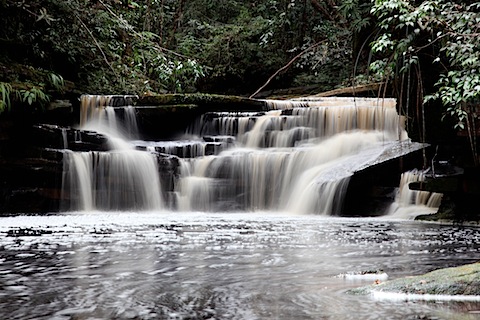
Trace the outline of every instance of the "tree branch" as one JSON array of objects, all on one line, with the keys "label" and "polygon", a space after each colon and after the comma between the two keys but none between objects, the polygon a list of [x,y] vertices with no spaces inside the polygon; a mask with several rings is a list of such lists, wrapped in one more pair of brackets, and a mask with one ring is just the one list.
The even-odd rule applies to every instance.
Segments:
[{"label": "tree branch", "polygon": [[269,84],[271,80],[283,71],[287,69],[299,58],[307,52],[313,49],[326,41],[326,39],[323,40],[318,42],[309,47],[301,52],[292,59],[285,65],[279,69],[271,76],[269,78],[265,83],[264,85],[263,85],[248,98],[252,98],[255,96],[261,91]]},{"label": "tree branch", "polygon": [[115,70],[108,60],[104,52],[96,38],[95,38],[93,34],[86,24],[82,21],[80,17],[75,13],[75,16],[79,21],[82,25],[87,31],[99,49],[104,59],[104,60],[116,76],[116,74],[117,74]]}]

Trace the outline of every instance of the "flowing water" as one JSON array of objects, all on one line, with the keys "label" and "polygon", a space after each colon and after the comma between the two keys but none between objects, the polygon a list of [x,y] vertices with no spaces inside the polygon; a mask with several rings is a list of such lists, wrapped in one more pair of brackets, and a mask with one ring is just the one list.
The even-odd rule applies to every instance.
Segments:
[{"label": "flowing water", "polygon": [[[420,214],[419,204],[433,205],[437,196],[409,192],[404,184],[421,178],[417,171],[405,173],[390,214],[380,218],[342,218],[330,216],[341,213],[345,188],[354,172],[420,148],[409,142],[392,102],[350,101],[314,101],[268,101],[271,111],[248,113],[208,112],[188,129],[184,137],[174,141],[141,141],[133,107],[125,103],[116,106],[114,97],[82,96],[81,129],[99,132],[108,138],[108,151],[75,152],[70,150],[64,133],[63,213],[46,216],[0,217],[0,315],[6,319],[475,319],[480,309],[479,302],[432,302],[378,300],[370,296],[355,296],[345,293],[350,288],[400,277],[476,261],[480,248],[479,228],[433,225],[406,220],[403,207]],[[73,143],[82,140],[82,131],[76,131]]]},{"label": "flowing water", "polygon": [[[235,211],[286,211],[298,214],[338,215],[342,213],[343,198],[351,176],[356,172],[388,159],[388,155],[397,156],[417,150],[423,146],[409,141],[393,100],[361,99],[346,99],[299,101],[266,101],[269,111],[253,112],[207,112],[187,129],[185,137],[174,141],[138,141],[139,134],[133,108],[129,106],[116,106],[112,96],[82,96],[81,129],[105,134],[109,142],[109,151],[73,152],[66,151],[64,155],[63,210],[144,210],[161,209],[216,212]],[[177,170],[168,177],[155,178],[161,169],[157,163],[166,156],[174,157],[178,163]],[[171,189],[161,184],[161,180],[171,181]]]},{"label": "flowing water", "polygon": [[353,296],[346,293],[349,288],[372,284],[378,276],[348,277],[362,272],[379,271],[378,278],[383,282],[386,273],[390,279],[423,273],[442,267],[454,266],[477,261],[480,250],[479,228],[448,226],[382,218],[350,218],[283,215],[279,213],[223,213],[219,214],[192,212],[105,213],[91,212],[48,216],[21,216],[0,219],[0,313],[3,319],[478,319],[480,302],[414,301],[376,299],[372,296]]}]

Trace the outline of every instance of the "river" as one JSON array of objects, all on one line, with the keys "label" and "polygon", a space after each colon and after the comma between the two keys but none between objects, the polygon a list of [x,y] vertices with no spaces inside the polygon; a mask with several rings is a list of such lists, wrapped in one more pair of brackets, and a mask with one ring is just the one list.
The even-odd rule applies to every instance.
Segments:
[{"label": "river", "polygon": [[230,213],[166,212],[81,212],[42,216],[20,216],[0,218],[0,312],[2,319],[478,319],[479,302],[434,302],[377,300],[370,296],[354,296],[346,293],[347,289],[374,283],[376,276],[363,277],[348,276],[373,271],[379,272],[378,280],[383,281],[386,273],[389,279],[424,273],[438,268],[454,266],[478,261],[480,247],[480,231],[474,227],[447,226],[390,218],[347,218],[262,212],[248,213]]}]

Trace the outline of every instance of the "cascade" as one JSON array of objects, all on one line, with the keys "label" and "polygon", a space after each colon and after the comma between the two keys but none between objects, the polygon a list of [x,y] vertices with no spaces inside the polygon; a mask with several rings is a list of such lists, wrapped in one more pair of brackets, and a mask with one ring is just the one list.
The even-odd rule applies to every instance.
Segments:
[{"label": "cascade", "polygon": [[443,194],[434,192],[410,190],[409,187],[409,183],[420,181],[420,182],[425,180],[424,172],[420,170],[416,169],[402,173],[398,190],[394,201],[389,210],[389,214],[400,217],[408,217],[412,215],[419,215],[419,207],[423,208],[423,213],[431,213],[437,210],[440,205]]},{"label": "cascade", "polygon": [[336,214],[341,212],[342,200],[350,177],[355,171],[372,163],[389,148],[408,137],[402,127],[394,105],[380,105],[362,100],[358,105],[348,100],[338,99],[334,105],[325,105],[324,101],[266,101],[271,111],[254,113],[250,112],[241,113],[213,112],[206,113],[188,130],[189,134],[200,136],[207,135],[234,136],[236,146],[217,155],[186,161],[182,167],[180,182],[177,187],[179,210],[190,210],[227,211],[232,210],[277,210],[298,213]]},{"label": "cascade", "polygon": [[[82,113],[83,129],[99,132],[108,137],[108,143],[110,151],[73,152],[67,149],[64,155],[64,167],[62,195],[63,201],[61,205],[63,210],[158,210],[164,207],[162,196],[157,159],[153,154],[137,150],[125,140],[129,132],[135,134],[136,122],[132,121],[131,117],[121,123],[111,105],[114,97],[82,96]],[[125,109],[134,110],[128,107]]]},{"label": "cascade", "polygon": [[135,96],[108,96],[82,95],[80,100],[81,104],[80,125],[83,129],[101,132],[117,136],[123,139],[133,139],[137,138],[138,132],[137,119],[136,121],[135,109],[131,106],[132,100]]},{"label": "cascade", "polygon": [[[130,96],[81,96],[81,129],[102,133],[109,138],[109,151],[65,152],[64,159],[63,199],[65,210],[154,210],[165,209],[185,211],[265,211],[272,210],[303,214],[341,214],[343,199],[351,177],[354,173],[397,155],[405,154],[420,147],[412,147],[392,99],[311,99],[280,101],[265,100],[268,111],[206,112],[187,128],[184,136],[174,141],[145,141],[138,139],[140,135]],[[157,163],[166,157],[176,160],[175,165],[169,162],[172,169],[165,173]],[[164,186],[163,181],[169,181],[169,186]]]}]

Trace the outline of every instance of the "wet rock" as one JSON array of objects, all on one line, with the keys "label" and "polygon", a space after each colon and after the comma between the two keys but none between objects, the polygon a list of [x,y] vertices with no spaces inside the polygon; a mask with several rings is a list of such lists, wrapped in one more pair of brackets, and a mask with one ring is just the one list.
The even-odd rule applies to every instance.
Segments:
[{"label": "wet rock", "polygon": [[351,294],[369,294],[373,292],[378,292],[423,295],[427,294],[432,295],[451,295],[480,296],[480,262],[470,264],[458,267],[441,269],[433,271],[423,275],[398,279],[368,286],[354,289],[347,292]]},{"label": "wet rock", "polygon": [[223,143],[208,143],[205,147],[205,154],[206,156],[211,155],[215,155],[219,154],[222,150],[226,149],[226,148]]},{"label": "wet rock", "polygon": [[177,180],[179,173],[179,158],[175,156],[163,154],[157,154],[158,168],[159,166],[160,181],[162,188],[165,192],[173,192],[175,188],[175,181]]},{"label": "wet rock", "polygon": [[72,112],[73,106],[70,100],[62,100],[58,99],[49,103],[46,109],[48,110],[61,109],[66,109],[70,112]]},{"label": "wet rock", "polygon": [[204,136],[203,139],[206,142],[220,142],[228,144],[231,144],[235,142],[235,137],[229,136]]},{"label": "wet rock", "polygon": [[33,214],[53,212],[58,211],[59,205],[59,201],[61,190],[53,188],[12,188],[8,187],[6,188],[2,186],[4,188],[0,188],[0,192],[2,195],[2,200],[0,203],[0,209],[1,215],[18,214],[16,213],[29,214]]},{"label": "wet rock", "polygon": [[136,105],[172,105],[191,104],[195,104],[206,110],[211,109],[218,110],[231,111],[240,110],[245,111],[250,110],[255,111],[262,110],[266,110],[266,105],[264,101],[236,96],[229,96],[213,94],[161,94],[157,95],[153,95],[140,97]]},{"label": "wet rock", "polygon": [[410,183],[409,188],[413,190],[418,190],[443,193],[442,203],[436,215],[420,216],[417,217],[418,220],[423,220],[462,224],[466,222],[470,224],[480,224],[480,208],[478,205],[478,199],[480,195],[480,168],[467,168],[463,169],[445,164],[440,169],[431,170],[431,174],[427,178],[425,182],[419,183]]},{"label": "wet rock", "polygon": [[50,148],[60,149],[64,148],[64,140],[63,131],[66,135],[66,129],[55,125],[42,124],[33,126],[32,133],[32,137],[34,138],[33,143],[37,146],[41,147]]},{"label": "wet rock", "polygon": [[7,236],[13,237],[28,236],[40,236],[44,234],[52,234],[51,230],[38,229],[30,228],[20,228],[16,229],[12,229],[7,231]]},{"label": "wet rock", "polygon": [[108,151],[108,139],[104,135],[91,131],[79,130],[68,127],[63,127],[55,125],[44,124],[34,125],[32,135],[34,138],[33,143],[36,147],[55,149],[69,149],[75,151]]}]

